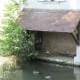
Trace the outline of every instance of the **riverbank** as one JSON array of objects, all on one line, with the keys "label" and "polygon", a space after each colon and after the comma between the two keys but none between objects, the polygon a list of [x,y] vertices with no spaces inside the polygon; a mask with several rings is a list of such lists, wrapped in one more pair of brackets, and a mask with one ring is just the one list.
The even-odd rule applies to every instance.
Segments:
[{"label": "riverbank", "polygon": [[[80,67],[80,65],[78,65],[74,64],[74,58],[73,57],[59,56],[53,56],[45,55],[47,56],[43,55],[39,55],[37,58],[38,61],[43,62],[47,62],[56,64],[65,65],[77,67]],[[0,56],[0,66],[4,64],[6,64],[13,65],[11,64],[17,65],[15,64],[19,61],[17,57],[15,56],[9,56],[3,57],[5,56]],[[20,60],[20,62],[21,62],[21,61]]]},{"label": "riverbank", "polygon": [[36,58],[41,61],[54,63],[63,65],[67,65],[71,66],[80,67],[80,65],[74,64],[74,57],[66,56],[56,55],[52,56],[54,55],[45,54],[47,55],[40,55]]},{"label": "riverbank", "polygon": [[3,57],[5,56],[0,55],[0,66],[4,65],[5,64],[10,64],[8,65],[16,64],[17,60],[16,56],[9,56]]}]

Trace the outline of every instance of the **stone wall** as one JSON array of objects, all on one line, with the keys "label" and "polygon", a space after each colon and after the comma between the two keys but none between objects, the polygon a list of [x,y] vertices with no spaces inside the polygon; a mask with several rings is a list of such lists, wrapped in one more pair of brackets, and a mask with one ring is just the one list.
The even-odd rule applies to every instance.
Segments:
[{"label": "stone wall", "polygon": [[42,48],[44,53],[50,53],[54,54],[52,53],[66,54],[75,55],[76,53],[76,45],[75,41],[73,37],[70,33],[63,33],[49,32],[43,32],[42,35]]}]

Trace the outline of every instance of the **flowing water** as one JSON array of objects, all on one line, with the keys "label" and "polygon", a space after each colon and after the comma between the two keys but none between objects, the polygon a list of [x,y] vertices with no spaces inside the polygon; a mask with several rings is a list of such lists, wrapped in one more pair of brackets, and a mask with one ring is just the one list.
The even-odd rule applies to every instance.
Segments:
[{"label": "flowing water", "polygon": [[35,63],[33,62],[31,63],[21,63],[14,65],[2,64],[4,65],[0,66],[0,80],[80,80],[80,69],[78,68],[63,66],[55,64],[50,63],[46,63],[36,62]]}]

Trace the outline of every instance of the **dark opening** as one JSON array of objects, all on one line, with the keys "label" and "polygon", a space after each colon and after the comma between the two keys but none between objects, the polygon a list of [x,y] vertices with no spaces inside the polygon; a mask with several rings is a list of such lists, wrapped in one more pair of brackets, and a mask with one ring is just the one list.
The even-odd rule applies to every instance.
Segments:
[{"label": "dark opening", "polygon": [[42,47],[42,32],[41,31],[37,31],[35,35],[35,50],[41,51]]}]

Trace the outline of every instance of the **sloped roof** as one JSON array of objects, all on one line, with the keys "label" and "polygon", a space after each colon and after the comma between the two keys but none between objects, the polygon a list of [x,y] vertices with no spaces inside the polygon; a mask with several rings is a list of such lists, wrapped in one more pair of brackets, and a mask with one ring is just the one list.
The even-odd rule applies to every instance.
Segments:
[{"label": "sloped roof", "polygon": [[78,24],[80,20],[80,11],[76,11],[66,10],[45,10],[39,9],[41,10],[37,9],[23,9],[19,17],[21,27],[24,29],[29,30],[37,31],[41,31],[56,32],[64,32],[73,33]]}]

